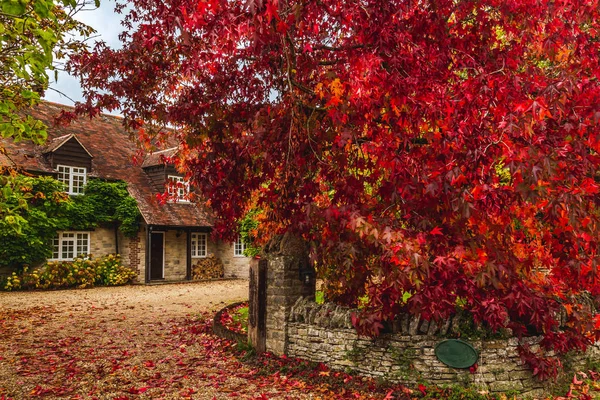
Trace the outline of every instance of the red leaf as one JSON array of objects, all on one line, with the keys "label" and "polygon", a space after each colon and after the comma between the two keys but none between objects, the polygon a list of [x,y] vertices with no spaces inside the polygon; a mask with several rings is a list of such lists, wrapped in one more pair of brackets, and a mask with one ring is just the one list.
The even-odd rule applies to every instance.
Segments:
[{"label": "red leaf", "polygon": [[430,233],[432,235],[443,235],[441,228],[436,226],[436,227],[431,230]]}]

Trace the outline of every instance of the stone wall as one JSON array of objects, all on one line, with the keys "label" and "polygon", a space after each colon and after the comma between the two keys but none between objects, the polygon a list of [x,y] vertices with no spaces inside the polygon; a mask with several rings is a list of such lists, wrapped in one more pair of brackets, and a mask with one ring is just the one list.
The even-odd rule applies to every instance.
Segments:
[{"label": "stone wall", "polygon": [[224,277],[229,278],[235,278],[248,279],[249,273],[250,258],[243,256],[234,256],[234,243],[220,242],[217,244],[210,243],[211,248],[216,248],[215,256],[223,261],[224,271]]},{"label": "stone wall", "polygon": [[266,350],[278,355],[288,354],[288,346],[291,342],[288,336],[289,330],[289,316],[293,306],[299,298],[305,297],[314,300],[315,286],[314,275],[307,284],[300,281],[299,270],[309,266],[308,253],[306,243],[300,239],[290,234],[273,238],[264,248],[262,253],[268,262],[268,266],[266,274],[266,298],[265,337]]},{"label": "stone wall", "polygon": [[90,251],[91,255],[95,258],[99,258],[107,255],[116,253],[115,230],[113,227],[99,227],[94,230],[90,232]]},{"label": "stone wall", "polygon": [[[130,267],[138,272],[137,282],[144,282],[145,272],[145,229],[140,229],[136,237],[132,238],[126,237],[118,230],[118,253],[120,254],[123,265]],[[115,242],[115,231],[113,227],[99,227],[90,232],[90,250],[94,258],[99,258],[111,254],[115,254],[117,250],[117,245]]]},{"label": "stone wall", "polygon": [[[465,369],[450,368],[438,360],[434,352],[435,346],[443,340],[443,335],[452,336],[457,320],[450,320],[440,326],[408,317],[401,319],[396,327],[399,332],[392,334],[383,334],[375,340],[358,336],[351,323],[351,310],[330,304],[320,305],[306,299],[299,299],[292,308],[288,318],[287,333],[288,344],[286,351],[287,355],[327,364],[333,368],[354,370],[368,376],[381,377],[391,381],[412,384],[422,380],[436,385],[471,384],[492,392],[503,392],[515,390],[527,395],[538,396],[548,389],[549,383],[536,380],[529,369],[521,362],[517,349],[519,343],[516,338],[483,341],[479,340],[468,341],[479,353],[478,367],[475,372]],[[586,355],[571,357],[568,361],[573,367],[582,366],[587,356],[597,359],[600,354],[598,347],[594,346]],[[526,338],[526,342],[535,350],[540,338]]]},{"label": "stone wall", "polygon": [[[207,256],[213,255],[217,258],[220,258],[220,247],[219,243],[212,240],[211,239],[211,235],[207,233],[207,239],[206,246]],[[207,257],[192,257],[192,265],[196,264],[197,262],[202,261],[202,260]]]},{"label": "stone wall", "polygon": [[187,240],[185,232],[174,230],[165,230],[164,271],[164,279],[167,281],[172,281],[185,280],[187,268],[186,260],[187,256]]},{"label": "stone wall", "polygon": [[[164,280],[169,281],[181,281],[186,280],[187,237],[185,232],[174,230],[164,230],[165,240]],[[124,264],[129,266],[138,271],[138,282],[145,282],[146,254],[146,227],[142,227],[136,238],[129,239],[119,233],[119,250]],[[225,277],[234,277],[247,279],[248,275],[250,258],[234,256],[233,244],[212,241],[209,234],[207,244],[207,254],[213,254],[222,260],[224,267]],[[114,231],[100,228],[92,233],[92,248],[94,256],[114,253],[115,246],[114,241]],[[203,258],[192,258],[192,265]],[[107,253],[103,249],[113,249]],[[99,230],[103,231],[96,234]]]}]

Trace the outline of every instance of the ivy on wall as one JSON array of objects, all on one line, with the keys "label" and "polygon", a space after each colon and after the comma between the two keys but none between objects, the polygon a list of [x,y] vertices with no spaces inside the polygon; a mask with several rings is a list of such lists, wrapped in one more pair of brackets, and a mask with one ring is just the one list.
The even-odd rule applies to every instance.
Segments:
[{"label": "ivy on wall", "polygon": [[84,195],[71,197],[66,194],[63,184],[51,177],[34,177],[18,174],[12,171],[0,176],[0,252],[0,267],[7,267],[11,270],[19,271],[26,265],[36,265],[51,257],[52,239],[59,230],[86,230],[96,228],[99,224],[116,223],[125,236],[131,237],[137,233],[141,217],[135,201],[128,193],[124,182],[107,182],[95,179],[90,180],[85,189]]},{"label": "ivy on wall", "polygon": [[239,222],[239,226],[240,236],[242,241],[245,245],[244,255],[248,257],[254,257],[260,254],[263,249],[257,245],[256,231],[258,227],[258,222],[257,217],[260,211],[255,209],[247,213]]}]

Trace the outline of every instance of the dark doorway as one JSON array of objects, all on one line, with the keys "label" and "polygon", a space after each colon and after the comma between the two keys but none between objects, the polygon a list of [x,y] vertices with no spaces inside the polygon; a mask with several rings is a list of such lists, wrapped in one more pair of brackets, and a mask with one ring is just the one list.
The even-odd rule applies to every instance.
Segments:
[{"label": "dark doorway", "polygon": [[164,279],[164,232],[152,232],[151,235],[150,263],[150,280]]}]

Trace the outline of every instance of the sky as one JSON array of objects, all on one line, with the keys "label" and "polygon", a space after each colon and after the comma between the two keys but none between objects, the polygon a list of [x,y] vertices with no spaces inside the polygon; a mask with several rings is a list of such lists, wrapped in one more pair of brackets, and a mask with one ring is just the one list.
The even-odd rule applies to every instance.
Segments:
[{"label": "sky", "polygon": [[[123,29],[120,23],[121,15],[114,12],[115,0],[101,0],[101,6],[97,9],[83,10],[76,14],[76,19],[94,28],[97,32],[96,37],[90,40],[90,45],[93,46],[96,41],[103,40],[112,48],[121,48],[118,36]],[[77,101],[82,99],[82,91],[77,79],[69,75],[62,71],[59,71],[58,80],[50,83],[50,89],[46,91],[44,99],[52,102],[69,105],[73,105],[73,101]],[[49,76],[54,80],[54,73],[50,72]]]}]

